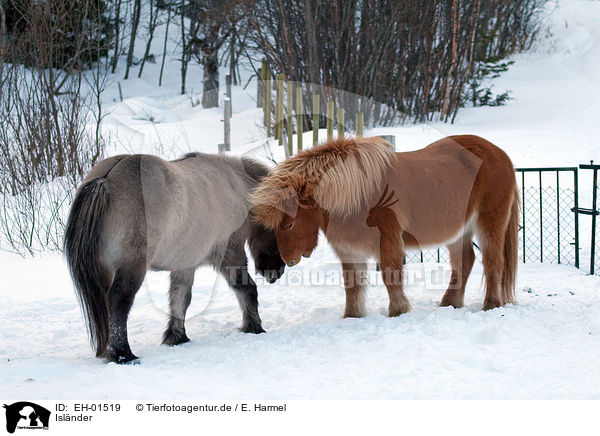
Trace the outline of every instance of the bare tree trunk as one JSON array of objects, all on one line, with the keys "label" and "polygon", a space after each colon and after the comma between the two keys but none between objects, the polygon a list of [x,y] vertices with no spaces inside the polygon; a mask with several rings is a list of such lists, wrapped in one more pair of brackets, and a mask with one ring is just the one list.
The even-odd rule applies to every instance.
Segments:
[{"label": "bare tree trunk", "polygon": [[317,57],[317,50],[316,46],[317,42],[316,31],[316,25],[311,3],[311,0],[305,0],[304,3],[306,30],[306,42],[308,49],[308,61],[310,81],[314,84],[319,83],[319,75]]},{"label": "bare tree trunk", "polygon": [[187,70],[189,59],[188,55],[190,43],[186,43],[185,22],[185,16],[183,10],[181,12],[181,41],[182,45],[181,68],[181,94],[184,95],[186,88],[186,82]]},{"label": "bare tree trunk", "polygon": [[458,0],[453,0],[452,7],[452,26],[451,49],[451,60],[449,69],[445,81],[444,90],[444,94],[440,116],[444,121],[448,121],[450,104],[451,84],[452,78],[458,62],[458,43],[457,39],[458,13]]},{"label": "bare tree trunk", "polygon": [[129,72],[132,65],[133,59],[133,54],[135,45],[135,41],[140,18],[141,10],[141,0],[134,0],[134,6],[132,22],[132,29],[130,39],[128,52],[126,66],[126,70],[124,78],[125,80],[128,79]]},{"label": "bare tree trunk", "polygon": [[432,55],[433,53],[432,48],[434,44],[434,38],[436,26],[436,19],[437,0],[434,0],[431,11],[431,20],[430,33],[426,35],[425,42],[425,55],[426,59],[425,76],[425,87],[422,100],[422,110],[419,119],[420,121],[424,121],[428,114],[428,110],[432,79]]},{"label": "bare tree trunk", "polygon": [[149,25],[148,32],[149,32],[144,54],[141,63],[138,75],[138,78],[140,78],[146,61],[149,55],[150,49],[157,23],[157,19],[159,14],[159,8],[153,6],[154,0],[150,0],[150,8]]},{"label": "bare tree trunk", "polygon": [[163,51],[161,63],[161,67],[159,77],[159,81],[158,86],[162,86],[162,79],[163,75],[166,56],[167,48],[168,37],[169,27],[171,19],[171,14],[172,6],[170,2],[167,6],[167,20],[165,32],[165,36],[163,46]]},{"label": "bare tree trunk", "polygon": [[5,42],[6,34],[6,17],[5,10],[2,4],[0,2],[0,100],[2,96],[2,90],[4,83],[4,67],[6,60],[6,40]]},{"label": "bare tree trunk", "polygon": [[471,28],[471,32],[469,37],[468,56],[468,63],[466,69],[459,82],[457,87],[453,112],[452,123],[454,122],[460,102],[460,98],[463,92],[466,83],[471,75],[473,64],[473,57],[475,49],[475,38],[479,21],[479,17],[481,0],[475,0],[472,14],[470,18]]},{"label": "bare tree trunk", "polygon": [[115,22],[114,20],[115,32],[114,52],[111,64],[111,73],[115,73],[116,68],[118,60],[120,49],[120,18],[121,6],[122,0],[117,0],[115,7]]},{"label": "bare tree trunk", "polygon": [[202,64],[204,69],[203,78],[203,87],[202,106],[205,108],[218,107],[219,78],[218,69],[218,50],[214,49],[211,47],[202,50]]},{"label": "bare tree trunk", "polygon": [[237,60],[235,47],[236,43],[237,35],[234,28],[231,35],[230,40],[230,60],[229,65],[230,73],[229,73],[232,79],[233,85],[238,85],[238,80],[237,76],[236,71]]}]

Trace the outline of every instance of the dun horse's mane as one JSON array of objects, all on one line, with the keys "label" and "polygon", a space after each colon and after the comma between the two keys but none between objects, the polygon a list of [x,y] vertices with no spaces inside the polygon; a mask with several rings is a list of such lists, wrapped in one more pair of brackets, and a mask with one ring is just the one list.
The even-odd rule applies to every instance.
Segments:
[{"label": "dun horse's mane", "polygon": [[296,200],[296,196],[301,199],[312,198],[317,205],[333,216],[348,217],[359,212],[382,182],[393,155],[388,142],[378,137],[366,138],[343,138],[331,140],[300,153],[275,166],[249,198],[254,217],[265,226],[273,228],[280,224],[283,217],[283,212],[290,209],[289,202]]}]

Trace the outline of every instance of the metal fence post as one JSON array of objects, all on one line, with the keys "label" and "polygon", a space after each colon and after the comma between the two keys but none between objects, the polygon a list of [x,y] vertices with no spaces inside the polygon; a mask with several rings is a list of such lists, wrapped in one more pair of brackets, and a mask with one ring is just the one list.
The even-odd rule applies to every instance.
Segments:
[{"label": "metal fence post", "polygon": [[313,125],[313,146],[317,145],[318,141],[319,126],[320,110],[320,104],[319,100],[320,98],[319,94],[314,93],[313,96]]},{"label": "metal fence post", "polygon": [[231,108],[232,92],[232,79],[230,74],[226,75],[226,95],[228,99],[229,97],[230,102],[230,106]]},{"label": "metal fence post", "polygon": [[263,97],[264,93],[263,89],[264,85],[264,77],[263,68],[258,68],[257,73],[257,108],[262,108],[263,106]]},{"label": "metal fence post", "polygon": [[264,123],[267,136],[268,137],[272,136],[271,127],[271,95],[272,91],[271,86],[271,74],[267,63],[265,63],[263,74],[265,78],[264,87],[263,109],[264,113]]},{"label": "metal fence post", "polygon": [[589,164],[582,164],[578,167],[581,169],[589,169],[593,171],[592,196],[592,209],[578,208],[578,212],[587,215],[591,215],[592,219],[590,254],[590,273],[592,276],[595,272],[596,240],[596,227],[597,217],[600,213],[597,202],[598,190],[598,172],[600,169],[600,165],[594,164],[592,160]]},{"label": "metal fence post", "polygon": [[578,187],[578,172],[576,168],[574,171],[574,180],[575,214],[575,264],[576,268],[579,268],[579,218]]},{"label": "metal fence post", "polygon": [[224,146],[226,151],[231,151],[231,127],[230,123],[231,119],[231,100],[227,97],[224,102]]},{"label": "metal fence post", "polygon": [[[590,274],[594,274],[595,270],[595,258],[596,236],[596,218],[599,213],[597,209],[597,177],[598,169],[596,166],[593,170],[593,190],[592,211],[593,209],[592,218],[592,226],[591,249]],[[594,161],[591,161],[592,166]]]},{"label": "metal fence post", "polygon": [[523,263],[527,262],[526,261],[526,222],[525,215],[526,211],[525,204],[525,173],[523,170],[521,173],[522,188],[521,197],[522,221],[522,231],[523,259]]},{"label": "metal fence post", "polygon": [[543,263],[543,248],[544,244],[543,231],[543,197],[542,174],[541,169],[538,173],[539,183],[539,208],[540,230],[540,262]]},{"label": "metal fence post", "polygon": [[296,89],[296,112],[297,144],[297,148],[298,152],[302,151],[303,147],[303,111],[304,109],[303,104],[303,100],[302,87],[298,86]]},{"label": "metal fence post", "polygon": [[558,170],[556,173],[556,191],[557,217],[557,260],[559,265],[561,262],[561,250],[560,241],[561,243],[560,234],[560,178],[560,173]]}]

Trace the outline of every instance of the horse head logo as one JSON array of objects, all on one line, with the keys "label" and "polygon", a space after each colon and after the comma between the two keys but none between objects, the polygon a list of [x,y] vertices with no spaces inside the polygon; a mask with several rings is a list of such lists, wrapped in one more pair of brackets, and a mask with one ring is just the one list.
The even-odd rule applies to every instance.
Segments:
[{"label": "horse head logo", "polygon": [[4,405],[6,417],[6,428],[9,433],[14,433],[17,427],[22,428],[42,428],[47,429],[49,425],[49,420],[51,412],[43,407],[34,403],[22,401],[24,402],[17,402],[10,405]]}]

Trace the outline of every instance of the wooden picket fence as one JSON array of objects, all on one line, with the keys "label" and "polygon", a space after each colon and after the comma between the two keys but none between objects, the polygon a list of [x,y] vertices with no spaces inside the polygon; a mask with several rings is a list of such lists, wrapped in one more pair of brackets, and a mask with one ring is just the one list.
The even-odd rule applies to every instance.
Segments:
[{"label": "wooden picket fence", "polygon": [[[278,142],[279,146],[284,146],[286,156],[294,155],[294,133],[296,137],[297,153],[303,149],[303,116],[312,116],[312,125],[313,129],[312,142],[313,146],[317,144],[320,118],[321,101],[320,94],[312,94],[312,114],[306,114],[304,108],[304,94],[302,86],[296,86],[291,82],[287,80],[284,74],[276,74],[275,83],[272,83],[272,74],[266,61],[263,61],[259,72],[260,76],[257,100],[257,106],[263,108],[264,125],[268,137],[274,137]],[[337,127],[337,137],[345,136],[345,111],[343,107],[335,108],[334,100],[325,101],[326,115],[327,140],[334,138],[334,127]],[[364,126],[364,113],[358,110],[355,121],[355,136],[363,136]],[[275,91],[273,106],[273,87]],[[272,115],[274,122],[272,126]]]}]

